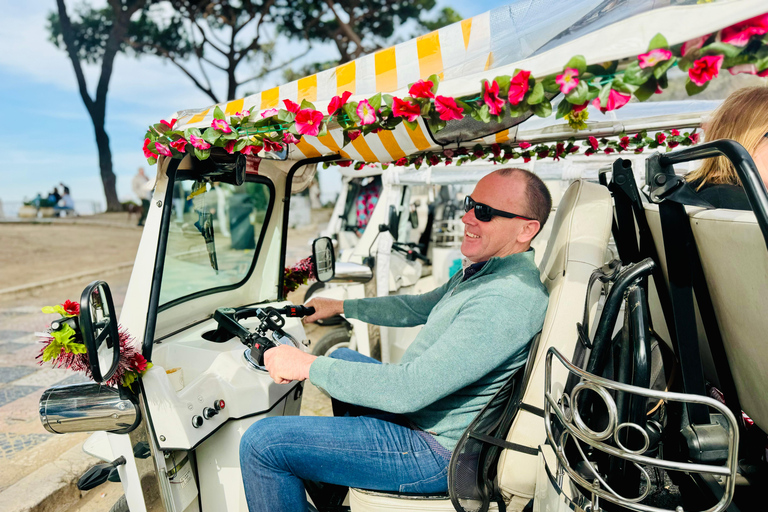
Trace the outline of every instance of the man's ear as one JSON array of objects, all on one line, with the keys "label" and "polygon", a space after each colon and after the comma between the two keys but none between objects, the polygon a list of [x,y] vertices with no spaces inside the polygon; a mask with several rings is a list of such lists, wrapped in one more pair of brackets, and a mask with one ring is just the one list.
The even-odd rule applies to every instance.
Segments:
[{"label": "man's ear", "polygon": [[535,220],[527,221],[525,225],[518,234],[517,241],[520,243],[529,243],[540,230],[540,222]]}]

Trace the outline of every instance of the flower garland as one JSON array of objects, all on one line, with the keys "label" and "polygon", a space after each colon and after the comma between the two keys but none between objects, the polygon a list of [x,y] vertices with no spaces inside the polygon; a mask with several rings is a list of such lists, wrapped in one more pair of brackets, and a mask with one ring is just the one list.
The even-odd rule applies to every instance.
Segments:
[{"label": "flower garland", "polygon": [[[66,368],[85,373],[87,377],[92,378],[92,374],[86,349],[78,332],[71,326],[79,323],[80,307],[78,303],[68,300],[62,304],[54,306],[47,306],[42,309],[42,313],[58,313],[62,317],[49,327],[46,335],[41,337],[40,341],[44,345],[36,357],[41,365],[50,361],[53,367],[60,368]],[[139,376],[143,376],[153,365],[145,359],[141,353],[137,351],[133,343],[133,338],[120,326],[119,331],[120,356],[117,368],[106,384],[111,386],[118,385],[129,387]]]},{"label": "flower garland", "polygon": [[306,258],[301,260],[291,267],[286,267],[284,271],[283,282],[283,297],[287,297],[287,294],[298,289],[300,285],[305,284],[310,280],[317,280],[311,260],[311,256]]},{"label": "flower garland", "polygon": [[[395,129],[401,122],[414,131],[419,117],[424,118],[433,132],[442,130],[448,121],[460,120],[467,116],[484,123],[501,122],[504,117],[520,117],[530,114],[548,118],[553,109],[549,97],[558,93],[565,94],[556,111],[556,118],[564,118],[576,130],[586,128],[587,105],[591,104],[603,113],[623,107],[634,96],[642,102],[668,87],[667,71],[675,65],[688,74],[686,89],[689,95],[699,94],[725,68],[732,74],[744,73],[768,77],[768,14],[763,14],[707,35],[671,47],[660,33],[652,39],[646,52],[635,59],[587,65],[585,58],[579,55],[570,59],[561,73],[537,78],[526,70],[516,70],[512,76],[498,76],[492,81],[483,80],[477,97],[454,98],[438,95],[439,78],[435,75],[411,84],[408,98],[399,98],[380,93],[358,102],[349,102],[350,92],[334,97],[329,104],[326,115],[305,99],[300,104],[284,99],[285,108],[265,110],[258,115],[249,111],[238,112],[228,118],[217,105],[214,110],[212,125],[201,132],[199,128],[174,129],[176,118],[150,126],[145,136],[143,152],[151,165],[161,156],[180,158],[191,151],[200,160],[208,159],[212,147],[221,147],[228,153],[254,154],[263,151],[281,151],[290,144],[297,144],[303,135],[318,137],[327,134],[329,128],[341,127],[345,146],[360,136]],[[555,145],[567,146],[570,141],[557,141]]]}]

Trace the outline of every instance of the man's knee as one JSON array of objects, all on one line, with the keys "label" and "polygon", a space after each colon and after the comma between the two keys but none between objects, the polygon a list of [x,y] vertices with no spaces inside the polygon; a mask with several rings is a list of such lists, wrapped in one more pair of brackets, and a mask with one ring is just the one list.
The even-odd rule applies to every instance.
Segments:
[{"label": "man's knee", "polygon": [[250,426],[241,439],[240,444],[240,456],[241,466],[245,466],[248,463],[264,462],[267,454],[274,445],[281,443],[281,437],[286,431],[286,427],[282,425],[284,417],[279,416],[262,418]]}]

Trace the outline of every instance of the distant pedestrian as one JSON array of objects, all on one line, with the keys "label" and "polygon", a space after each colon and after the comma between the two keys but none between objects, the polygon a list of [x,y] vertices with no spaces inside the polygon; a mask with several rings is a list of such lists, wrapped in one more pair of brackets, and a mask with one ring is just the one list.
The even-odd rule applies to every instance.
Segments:
[{"label": "distant pedestrian", "polygon": [[59,194],[58,189],[57,187],[54,187],[52,192],[50,192],[47,199],[50,205],[53,206],[57,205],[62,196]]},{"label": "distant pedestrian", "polygon": [[140,167],[137,172],[132,181],[132,190],[141,202],[141,215],[137,226],[143,226],[149,209],[151,196],[152,192],[149,186],[149,179],[145,174],[144,169]]},{"label": "distant pedestrian", "polygon": [[63,188],[63,194],[54,208],[57,213],[64,216],[75,213],[75,208],[74,201],[71,196],[70,189],[66,186],[62,184]]}]

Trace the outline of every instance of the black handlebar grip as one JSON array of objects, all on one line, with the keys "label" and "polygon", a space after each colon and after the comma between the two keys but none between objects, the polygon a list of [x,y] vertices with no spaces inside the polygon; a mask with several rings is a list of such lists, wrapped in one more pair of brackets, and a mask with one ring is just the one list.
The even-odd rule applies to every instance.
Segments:
[{"label": "black handlebar grip", "polygon": [[290,305],[278,310],[283,314],[288,317],[293,317],[291,318],[309,316],[315,313],[315,307],[308,307],[301,305]]}]

